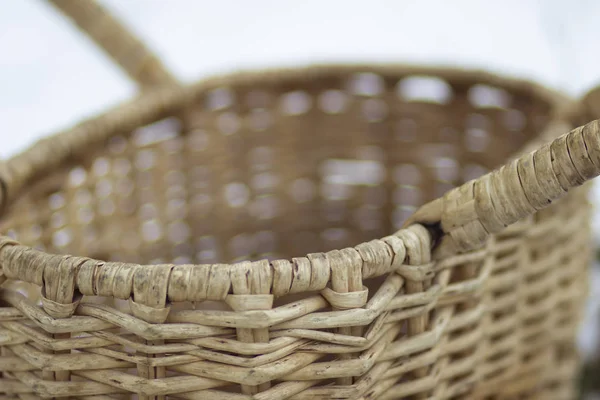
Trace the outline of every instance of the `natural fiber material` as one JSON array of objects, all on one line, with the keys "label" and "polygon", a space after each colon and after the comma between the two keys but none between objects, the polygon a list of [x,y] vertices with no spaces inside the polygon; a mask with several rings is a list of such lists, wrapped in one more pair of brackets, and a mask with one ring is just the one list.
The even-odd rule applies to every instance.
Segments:
[{"label": "natural fiber material", "polygon": [[[145,89],[160,86],[132,102],[39,143],[0,165],[0,233],[0,332],[0,398],[166,399],[264,399],[520,398],[571,399],[577,366],[574,338],[585,297],[589,246],[589,211],[585,188],[568,191],[600,173],[599,123],[592,123],[546,143],[598,114],[594,91],[576,104],[535,85],[479,72],[413,67],[334,66],[239,74],[181,87],[150,50],[93,0],[51,0]],[[508,165],[486,176],[488,169]]]},{"label": "natural fiber material", "polygon": [[[567,101],[535,85],[479,72],[392,66],[383,67],[341,66],[239,74],[205,81],[189,87],[150,91],[137,100],[41,142],[2,165],[4,210],[1,222],[0,261],[4,283],[0,291],[0,394],[28,399],[41,397],[165,399],[397,399],[571,398],[578,363],[574,341],[585,298],[589,247],[589,212],[585,186],[533,214],[598,172],[598,123],[591,123],[548,145],[543,144],[572,129],[557,117]],[[444,194],[451,189],[506,163],[505,168]],[[400,229],[417,207],[435,199],[413,216],[410,226]]]},{"label": "natural fiber material", "polygon": [[441,198],[425,206],[409,219],[407,225],[417,222],[428,224],[439,224],[441,240],[436,249],[439,258],[481,247],[485,242],[489,234],[500,232],[508,226],[546,207],[553,201],[563,196],[571,189],[600,174],[600,145],[599,126],[595,121],[560,137],[536,151],[531,152],[493,172],[450,191]]}]

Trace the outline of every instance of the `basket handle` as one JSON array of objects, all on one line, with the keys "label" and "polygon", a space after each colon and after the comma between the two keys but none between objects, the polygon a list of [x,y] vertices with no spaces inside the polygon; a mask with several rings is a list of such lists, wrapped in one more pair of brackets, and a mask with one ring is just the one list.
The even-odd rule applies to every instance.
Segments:
[{"label": "basket handle", "polygon": [[569,189],[582,185],[585,181],[600,175],[600,120],[596,120],[577,128],[534,151],[524,155],[504,166],[477,179],[466,183],[448,192],[443,196],[423,206],[407,221],[407,225],[419,223],[429,227],[437,241],[433,251],[433,256],[438,259],[482,247],[490,234],[498,233],[509,225],[546,207],[567,193]]},{"label": "basket handle", "polygon": [[163,64],[143,42],[133,34],[115,17],[95,0],[46,0],[52,5],[72,20],[77,27],[86,34],[118,65],[136,82],[143,88],[167,84],[177,84],[177,79],[167,70]]}]

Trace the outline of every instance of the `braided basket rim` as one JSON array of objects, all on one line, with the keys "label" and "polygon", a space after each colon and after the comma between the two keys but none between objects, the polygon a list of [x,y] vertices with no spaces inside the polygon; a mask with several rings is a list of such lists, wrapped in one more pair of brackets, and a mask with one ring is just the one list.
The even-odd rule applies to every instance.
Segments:
[{"label": "braided basket rim", "polygon": [[[384,77],[397,77],[403,75],[435,76],[456,83],[464,82],[471,84],[478,82],[524,93],[541,99],[549,104],[553,113],[550,117],[552,121],[565,117],[556,113],[572,101],[569,96],[529,80],[478,69],[398,63],[377,64],[361,63],[331,63],[288,68],[274,68],[252,69],[215,75],[184,86],[165,85],[143,92],[134,98],[112,108],[98,116],[82,121],[67,129],[41,139],[23,151],[10,158],[0,165],[0,182],[2,190],[2,212],[7,212],[8,208],[28,185],[43,177],[45,171],[63,165],[73,155],[116,134],[130,131],[136,127],[153,122],[174,112],[202,96],[209,90],[222,86],[235,86],[255,85],[257,80],[264,84],[273,84],[288,80],[300,81],[312,79],[316,76],[361,72],[374,73]],[[393,265],[403,264],[410,255],[423,254],[417,258],[431,258],[422,251],[432,252],[432,237],[428,229],[416,223],[412,229],[403,228],[386,238],[410,236],[417,240],[402,240],[404,259],[393,261]],[[515,155],[540,144],[545,134],[541,132],[522,147]],[[57,266],[56,261],[69,256],[40,252],[54,261],[47,264]],[[8,237],[0,236],[0,253],[6,245],[18,244]],[[157,266],[131,263],[119,263],[128,266],[153,268]],[[380,276],[390,271],[380,269],[374,274],[368,273],[368,277]],[[240,263],[218,264],[220,268],[236,266]],[[363,242],[353,247],[368,246],[370,242]],[[290,261],[286,258],[281,260],[270,260],[269,264],[280,261]],[[374,241],[387,239],[373,238]],[[31,247],[22,246],[36,252]],[[106,264],[110,262],[94,260]]]}]

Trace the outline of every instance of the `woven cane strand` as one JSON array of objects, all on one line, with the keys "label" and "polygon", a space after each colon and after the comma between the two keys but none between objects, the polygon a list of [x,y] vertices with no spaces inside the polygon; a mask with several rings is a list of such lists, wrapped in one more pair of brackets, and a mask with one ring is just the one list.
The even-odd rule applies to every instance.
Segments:
[{"label": "woven cane strand", "polygon": [[221,76],[188,86],[170,85],[149,89],[134,100],[46,139],[0,164],[2,195],[0,226],[0,398],[163,399],[414,399],[573,398],[578,361],[574,339],[586,296],[586,271],[590,256],[588,186],[574,187],[599,173],[598,122],[574,129],[561,111],[570,101],[534,84],[479,72],[405,66],[353,66],[312,67]]}]

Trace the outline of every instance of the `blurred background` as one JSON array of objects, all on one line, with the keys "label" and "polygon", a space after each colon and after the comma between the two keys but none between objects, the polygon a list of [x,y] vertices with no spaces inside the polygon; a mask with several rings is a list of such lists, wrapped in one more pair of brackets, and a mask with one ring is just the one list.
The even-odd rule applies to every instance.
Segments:
[{"label": "blurred background", "polygon": [[[534,80],[577,97],[600,83],[600,53],[597,48],[600,2],[593,0],[505,0],[499,3],[480,0],[372,0],[368,1],[342,0],[287,2],[272,0],[222,0],[218,1],[196,0],[99,0],[148,44],[182,81],[189,82],[211,75],[243,69],[271,66],[292,66],[328,62],[402,62],[482,68],[494,72]],[[42,0],[0,0],[0,118],[3,130],[0,134],[0,157],[9,157],[42,136],[61,130],[82,119],[96,114],[135,95],[136,86],[59,13]],[[596,265],[591,278],[592,288],[586,321],[580,335],[580,346],[590,366],[598,364],[600,296],[600,268]],[[597,210],[594,223],[596,241],[600,242],[600,214]],[[600,389],[588,389],[587,399],[600,398]],[[593,386],[593,368],[589,367],[585,386]],[[593,196],[600,204],[600,188],[597,184]]]}]

